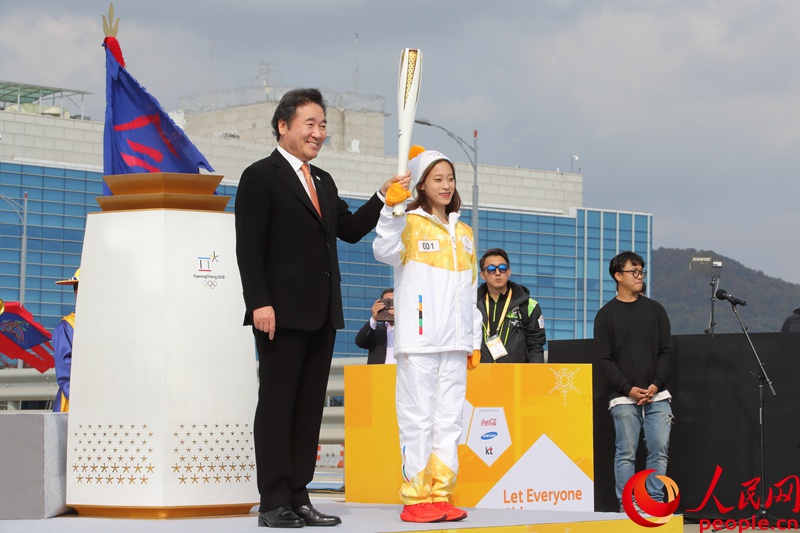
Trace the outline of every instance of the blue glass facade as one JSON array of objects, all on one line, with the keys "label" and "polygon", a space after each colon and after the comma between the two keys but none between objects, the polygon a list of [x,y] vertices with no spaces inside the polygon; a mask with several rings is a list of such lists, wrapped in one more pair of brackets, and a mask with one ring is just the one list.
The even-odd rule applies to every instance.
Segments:
[{"label": "blue glass facade", "polygon": [[87,213],[100,210],[94,197],[102,192],[100,173],[83,170],[57,168],[0,162],[0,226],[0,299],[16,301],[20,299],[21,258],[24,210],[24,194],[28,194],[27,215],[27,252],[25,294],[24,305],[50,331],[62,316],[70,312],[74,305],[74,296],[69,287],[55,285],[55,281],[71,277],[79,265]]},{"label": "blue glass facade", "polygon": [[[513,280],[526,286],[541,306],[545,317],[548,339],[591,338],[593,318],[598,309],[615,295],[615,286],[607,271],[609,260],[620,251],[635,250],[650,264],[652,244],[652,216],[645,214],[578,208],[572,217],[498,210],[482,210],[480,214],[479,254],[491,247],[502,247],[509,253]],[[94,197],[102,192],[101,174],[96,172],[0,162],[0,194],[19,205],[0,199],[0,299],[19,300],[23,195],[28,192],[27,227],[27,267],[25,307],[46,327],[52,330],[60,318],[74,309],[73,293],[54,282],[71,276],[79,265],[87,213],[100,210]],[[382,289],[392,285],[392,269],[375,261],[371,247],[375,235],[374,231],[358,244],[339,243],[346,327],[337,336],[335,356],[362,356],[366,353],[353,344],[355,334],[369,317],[370,309]],[[235,196],[237,187],[221,185],[218,189],[219,194]],[[349,198],[349,205],[354,209],[364,203],[363,199]],[[469,223],[471,216],[470,209],[463,209],[462,219]],[[226,209],[233,210],[233,198]],[[648,291],[653,280],[648,279]]]}]

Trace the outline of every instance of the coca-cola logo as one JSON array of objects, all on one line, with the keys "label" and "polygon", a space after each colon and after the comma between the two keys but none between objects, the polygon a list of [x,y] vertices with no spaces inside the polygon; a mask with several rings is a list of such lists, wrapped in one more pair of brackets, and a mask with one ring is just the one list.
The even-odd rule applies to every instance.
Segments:
[{"label": "coca-cola logo", "polygon": [[480,423],[481,426],[496,426],[497,424],[497,419],[495,418],[492,418],[488,419],[482,419]]}]

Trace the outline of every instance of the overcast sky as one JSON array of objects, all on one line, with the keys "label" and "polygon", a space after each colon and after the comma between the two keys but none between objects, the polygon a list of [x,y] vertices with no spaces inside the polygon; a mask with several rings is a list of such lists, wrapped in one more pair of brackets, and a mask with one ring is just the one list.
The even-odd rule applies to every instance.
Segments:
[{"label": "overcast sky", "polygon": [[[372,0],[161,0],[116,1],[114,14],[121,19],[118,37],[130,72],[169,110],[178,109],[181,97],[258,85],[260,65],[269,65],[269,84],[275,87],[317,86],[330,93],[356,91],[385,97],[387,153],[396,153],[396,84],[400,50],[419,47],[424,55],[421,96],[417,114],[471,141],[473,130],[478,129],[480,163],[584,173],[584,206],[654,213],[654,246],[711,249],[767,274],[800,284],[800,187],[797,174],[800,134],[799,1],[751,0],[580,0],[434,0],[395,2]],[[26,2],[6,2],[0,14],[0,79],[91,91],[86,113],[101,121],[104,105],[103,16],[109,4],[91,1],[33,0]],[[456,144],[441,131],[417,125],[412,142],[443,151],[458,160],[467,160]],[[731,292],[751,299],[746,287],[725,287]]]}]

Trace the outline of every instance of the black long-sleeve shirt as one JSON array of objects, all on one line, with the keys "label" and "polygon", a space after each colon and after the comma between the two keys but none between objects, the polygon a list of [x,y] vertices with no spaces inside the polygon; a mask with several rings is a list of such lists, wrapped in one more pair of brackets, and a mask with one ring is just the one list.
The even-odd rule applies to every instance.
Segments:
[{"label": "black long-sleeve shirt", "polygon": [[635,386],[646,389],[653,383],[661,391],[665,389],[669,378],[672,355],[672,343],[670,321],[664,308],[660,303],[640,295],[634,302],[623,302],[615,298],[602,307],[596,315],[594,325],[594,339],[598,349],[600,367],[612,390],[610,398],[629,395],[631,388]]}]

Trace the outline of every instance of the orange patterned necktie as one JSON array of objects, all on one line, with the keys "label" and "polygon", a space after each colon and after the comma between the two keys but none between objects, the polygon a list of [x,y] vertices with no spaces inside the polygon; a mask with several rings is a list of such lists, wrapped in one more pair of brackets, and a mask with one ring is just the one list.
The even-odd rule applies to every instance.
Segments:
[{"label": "orange patterned necktie", "polygon": [[320,217],[321,217],[321,210],[316,190],[314,184],[313,185],[308,163],[301,164],[301,169],[306,181],[309,191],[310,198]]}]

